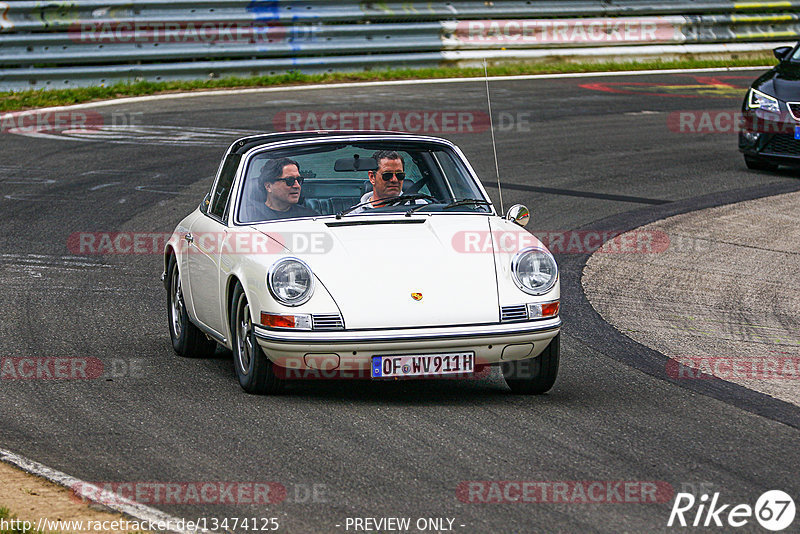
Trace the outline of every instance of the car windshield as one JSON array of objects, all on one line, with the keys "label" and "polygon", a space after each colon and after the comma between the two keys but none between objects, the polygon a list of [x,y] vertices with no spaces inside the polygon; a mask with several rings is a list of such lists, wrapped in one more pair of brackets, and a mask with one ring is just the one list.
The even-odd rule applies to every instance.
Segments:
[{"label": "car windshield", "polygon": [[267,151],[257,154],[251,158],[245,173],[237,217],[238,223],[252,223],[283,219],[333,215],[350,216],[398,212],[489,213],[491,208],[461,159],[450,147],[440,144],[400,140],[345,143],[321,143]]}]

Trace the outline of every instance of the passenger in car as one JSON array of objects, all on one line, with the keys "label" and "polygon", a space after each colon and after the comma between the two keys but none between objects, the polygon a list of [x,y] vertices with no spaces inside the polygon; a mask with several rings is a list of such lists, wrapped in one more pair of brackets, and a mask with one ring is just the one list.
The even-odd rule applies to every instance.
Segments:
[{"label": "passenger in car", "polygon": [[398,196],[402,194],[405,176],[403,159],[397,151],[381,150],[375,152],[372,156],[378,163],[378,168],[374,171],[368,171],[368,177],[374,191],[365,193],[361,198],[360,203],[372,201],[372,203],[353,210],[353,214],[361,213],[372,208],[381,206],[380,200]]},{"label": "passenger in car", "polygon": [[267,198],[263,205],[259,204],[259,207],[256,220],[269,220],[312,216],[319,215],[316,211],[298,204],[304,178],[300,175],[299,164],[294,160],[287,158],[268,160],[260,172],[260,180],[267,193]]}]

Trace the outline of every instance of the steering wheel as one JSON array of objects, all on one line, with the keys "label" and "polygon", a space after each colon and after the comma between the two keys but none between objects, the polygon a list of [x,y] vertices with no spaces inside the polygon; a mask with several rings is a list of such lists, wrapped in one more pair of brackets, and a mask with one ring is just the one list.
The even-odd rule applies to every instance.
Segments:
[{"label": "steering wheel", "polygon": [[425,185],[427,179],[423,178],[416,182],[407,190],[406,194],[414,194],[418,193]]},{"label": "steering wheel", "polygon": [[405,194],[400,196],[400,197],[383,200],[383,199],[379,202],[384,206],[400,204],[399,205],[405,204],[414,203],[418,200],[428,200],[430,204],[438,201],[435,197],[425,194],[416,193],[414,194]]}]

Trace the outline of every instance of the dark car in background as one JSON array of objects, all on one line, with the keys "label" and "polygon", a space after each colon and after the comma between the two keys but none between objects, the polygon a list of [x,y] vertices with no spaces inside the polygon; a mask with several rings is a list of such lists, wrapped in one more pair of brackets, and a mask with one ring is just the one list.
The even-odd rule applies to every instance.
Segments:
[{"label": "dark car in background", "polygon": [[758,78],[747,92],[742,108],[743,115],[739,135],[739,149],[744,155],[745,162],[748,168],[760,170],[776,170],[779,164],[800,167],[800,43],[794,47],[785,46],[774,49],[775,57],[779,59],[779,64]]}]

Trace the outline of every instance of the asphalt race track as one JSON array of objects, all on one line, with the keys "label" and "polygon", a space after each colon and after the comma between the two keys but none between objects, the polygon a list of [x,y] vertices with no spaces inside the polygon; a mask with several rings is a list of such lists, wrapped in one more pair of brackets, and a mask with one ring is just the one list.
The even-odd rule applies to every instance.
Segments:
[{"label": "asphalt race track", "polygon": [[[56,131],[36,136],[3,132],[0,171],[0,302],[4,311],[0,327],[4,358],[50,356],[101,360],[103,374],[88,380],[0,379],[0,446],[89,482],[274,482],[287,488],[287,498],[276,505],[147,503],[177,517],[277,517],[281,532],[345,532],[347,517],[452,518],[455,532],[666,532],[671,503],[480,503],[460,501],[457,489],[465,481],[655,481],[682,492],[700,488],[720,493],[720,502],[753,504],[764,491],[775,489],[800,495],[800,416],[798,408],[720,381],[673,381],[664,374],[664,357],[627,339],[602,321],[584,298],[579,280],[586,253],[560,253],[564,326],[559,380],[549,395],[527,398],[510,395],[498,373],[479,381],[424,381],[388,383],[317,381],[294,385],[284,396],[261,397],[244,394],[235,379],[229,352],[206,360],[181,359],[171,351],[159,254],[79,254],[69,237],[82,232],[168,232],[202,200],[226,146],[242,133],[280,129],[285,112],[457,112],[485,118],[486,98],[483,81],[263,92],[161,100],[88,108],[101,115],[103,128]],[[731,125],[726,132],[683,133],[677,111],[698,111],[698,123],[683,122],[685,130],[701,125],[703,112],[733,114],[756,71],[497,81],[491,87],[505,208],[519,201],[531,207],[533,233],[593,228],[623,231],[675,213],[800,189],[797,173],[754,173],[745,169]],[[463,149],[497,203],[490,133],[477,118],[471,130],[441,132]],[[764,532],[753,519],[738,532]]]}]

